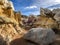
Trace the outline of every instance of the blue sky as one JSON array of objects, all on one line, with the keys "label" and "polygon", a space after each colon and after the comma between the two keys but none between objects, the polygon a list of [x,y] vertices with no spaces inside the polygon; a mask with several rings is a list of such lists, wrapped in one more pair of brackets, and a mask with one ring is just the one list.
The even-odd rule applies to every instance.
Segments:
[{"label": "blue sky", "polygon": [[40,7],[52,9],[56,8],[60,8],[60,0],[10,0],[13,2],[15,10],[18,11],[22,11],[20,12],[24,15],[31,15],[29,14],[39,15],[40,13]]}]

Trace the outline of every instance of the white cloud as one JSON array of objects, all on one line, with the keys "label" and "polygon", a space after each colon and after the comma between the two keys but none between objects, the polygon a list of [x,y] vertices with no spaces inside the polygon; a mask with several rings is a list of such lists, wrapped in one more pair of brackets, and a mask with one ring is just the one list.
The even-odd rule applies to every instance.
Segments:
[{"label": "white cloud", "polygon": [[27,12],[28,14],[39,15],[41,13],[38,11],[35,11],[31,12]]},{"label": "white cloud", "polygon": [[[57,5],[55,4],[60,4],[60,0],[35,0],[32,4],[32,6],[25,7],[24,9],[35,9],[35,8],[39,11],[30,12],[28,13],[31,14],[35,14],[33,15],[37,14],[36,15],[40,13],[41,12],[39,12],[40,7],[47,8],[50,6]],[[53,8],[50,9],[53,10]],[[58,8],[57,6],[56,8]]]},{"label": "white cloud", "polygon": [[33,4],[33,5],[37,5],[39,7],[44,7],[45,8],[53,5],[60,4],[60,0],[35,0]]},{"label": "white cloud", "polygon": [[33,6],[35,5],[31,6],[25,7],[25,9],[32,9],[37,8],[37,6]]},{"label": "white cloud", "polygon": [[55,0],[56,3],[60,3],[60,0]]}]

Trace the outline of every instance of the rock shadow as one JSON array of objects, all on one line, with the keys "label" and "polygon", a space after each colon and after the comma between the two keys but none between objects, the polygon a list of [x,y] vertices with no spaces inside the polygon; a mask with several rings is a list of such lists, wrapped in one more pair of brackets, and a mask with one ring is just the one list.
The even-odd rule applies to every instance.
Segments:
[{"label": "rock shadow", "polygon": [[38,45],[36,44],[35,44],[22,38],[17,38],[19,39],[16,39],[10,42],[10,45]]},{"label": "rock shadow", "polygon": [[7,43],[0,34],[0,45],[7,45]]}]

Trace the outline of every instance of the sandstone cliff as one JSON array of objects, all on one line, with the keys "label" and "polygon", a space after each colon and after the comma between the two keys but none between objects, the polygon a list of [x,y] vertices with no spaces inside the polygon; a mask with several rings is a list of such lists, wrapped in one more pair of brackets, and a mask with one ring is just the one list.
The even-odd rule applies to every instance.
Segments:
[{"label": "sandstone cliff", "polygon": [[21,37],[19,35],[24,31],[21,31],[25,29],[22,29],[19,25],[21,21],[21,13],[17,12],[14,11],[14,8],[12,2],[7,0],[0,0],[0,34],[3,38],[3,40],[7,42],[9,45],[9,42],[13,41],[11,40]]}]

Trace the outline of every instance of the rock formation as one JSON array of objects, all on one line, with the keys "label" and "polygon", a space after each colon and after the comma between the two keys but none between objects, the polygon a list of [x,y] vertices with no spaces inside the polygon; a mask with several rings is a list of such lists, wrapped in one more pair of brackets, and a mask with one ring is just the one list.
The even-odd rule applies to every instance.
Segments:
[{"label": "rock formation", "polygon": [[[28,16],[23,16],[21,15],[21,12],[16,12],[14,11],[14,6],[13,6],[13,3],[10,1],[9,0],[0,0],[0,34],[1,36],[0,36],[0,41],[1,42],[0,45],[6,45],[5,43],[7,43],[7,45],[9,45],[10,42],[18,38],[21,38],[24,37],[24,34],[30,31],[28,31],[29,29],[31,29],[31,28],[38,28],[39,27],[39,28],[41,27],[45,29],[45,28],[48,29],[48,30],[46,30],[47,33],[45,33],[47,37],[47,33],[49,34],[48,32],[50,32],[50,34],[52,33],[53,34],[53,32],[49,30],[50,28],[56,30],[57,29],[60,30],[60,13],[59,13],[60,11],[58,9],[57,10],[56,9],[52,11],[49,10],[49,9],[44,9],[44,8],[41,8],[41,13],[40,13],[41,15],[40,16],[36,16],[36,17],[35,16],[30,16],[29,18]],[[33,44],[33,43],[29,42],[29,44],[28,43],[25,39],[22,39],[19,44],[21,43],[21,41],[23,42],[25,42],[26,45],[36,45],[36,43]],[[37,31],[35,30],[32,31],[35,34],[36,33],[37,35],[40,35],[38,34],[39,31],[41,33],[40,30]],[[51,36],[51,37],[49,37],[49,39],[53,39],[51,37],[53,37],[54,35],[48,35]],[[35,37],[36,39],[41,40],[40,38],[38,38],[38,36],[37,37]],[[27,28],[28,30],[24,29]],[[23,43],[21,44],[24,45]],[[43,31],[42,29],[41,31]],[[42,34],[44,34],[43,32]],[[44,39],[43,41],[45,41]],[[58,14],[57,11],[58,11]],[[31,34],[28,34],[31,35]],[[33,35],[33,36],[35,36]],[[44,37],[44,38],[46,38]],[[33,31],[34,31],[34,32]],[[36,32],[35,31],[36,31]],[[45,32],[45,31],[44,32]],[[36,33],[37,32],[37,33]],[[44,36],[44,35],[43,35]],[[43,37],[42,37],[43,38]],[[25,42],[26,41],[26,42]],[[38,43],[39,43],[39,42]],[[50,42],[49,42],[50,43]],[[16,45],[16,44],[15,45]]]},{"label": "rock formation", "polygon": [[54,15],[54,13],[50,10],[46,8],[40,8],[40,14],[44,16],[51,17],[55,16]]},{"label": "rock formation", "polygon": [[47,45],[53,42],[54,42],[55,38],[55,32],[50,29],[40,28],[34,28],[30,29],[30,30],[26,35],[25,33],[24,39],[37,43],[39,45]]},{"label": "rock formation", "polygon": [[[59,12],[60,12],[60,9],[53,9],[52,11],[46,8],[41,8],[40,16],[38,20],[40,20],[40,22],[38,21],[37,22],[39,22],[39,23],[37,23],[39,25],[40,24],[40,25],[44,25],[44,27],[55,28],[59,29],[59,25],[60,25],[60,23],[59,22],[60,20],[59,19],[60,19],[59,13],[60,14]],[[36,24],[36,23],[35,23]],[[53,26],[52,26],[53,25]]]},{"label": "rock formation", "polygon": [[7,0],[0,0],[0,3],[3,4],[4,8],[11,7],[14,11],[14,7],[12,2]]},{"label": "rock formation", "polygon": [[33,24],[37,26],[35,27],[39,27],[48,28],[58,28],[58,24],[55,22],[57,21],[55,21],[51,18],[49,18],[45,16],[41,16],[37,18],[39,19]]},{"label": "rock formation", "polygon": [[24,32],[21,30],[25,30],[21,28],[19,24],[20,24],[21,20],[21,14],[18,12],[15,13],[14,9],[13,4],[11,1],[5,0],[0,0],[1,4],[0,2],[0,34],[3,38],[3,40],[7,42],[8,45],[10,41],[11,43],[12,40],[17,38],[21,36],[18,36],[22,33],[20,32]]},{"label": "rock formation", "polygon": [[19,23],[21,22],[21,13],[19,12],[15,12],[14,15],[15,20]]}]

